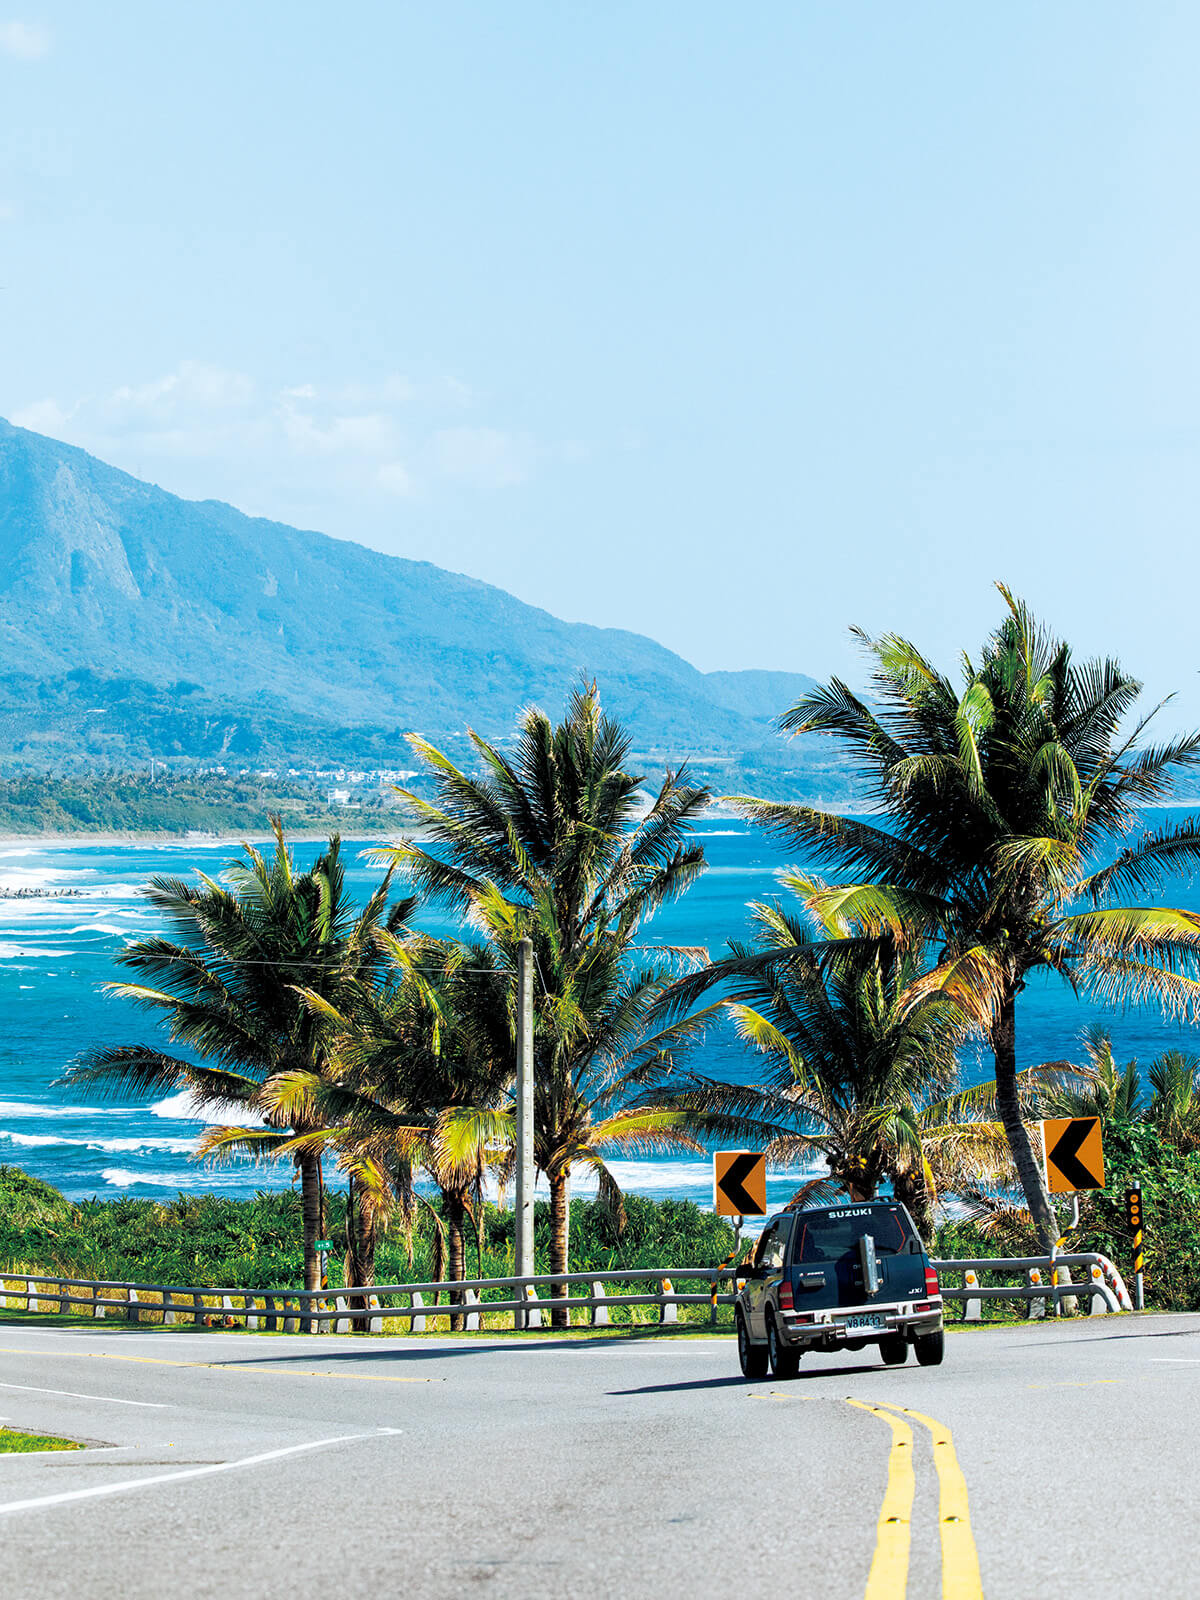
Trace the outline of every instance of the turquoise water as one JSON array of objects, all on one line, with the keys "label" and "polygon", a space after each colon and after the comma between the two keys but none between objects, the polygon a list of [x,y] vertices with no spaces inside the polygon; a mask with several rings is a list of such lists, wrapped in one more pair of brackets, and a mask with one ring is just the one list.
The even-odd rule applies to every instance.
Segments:
[{"label": "turquoise water", "polygon": [[[127,1003],[102,994],[101,985],[118,974],[113,958],[127,942],[155,929],[155,919],[138,891],[152,873],[217,872],[236,852],[228,845],[188,842],[152,845],[0,846],[0,887],[79,891],[67,898],[0,899],[0,1162],[20,1165],[76,1198],[123,1194],[164,1197],[182,1190],[211,1189],[237,1196],[290,1183],[290,1171],[280,1167],[202,1167],[191,1158],[201,1126],[184,1094],[114,1106],[88,1103],[52,1083],[75,1056],[89,1046],[158,1038],[153,1023]],[[715,956],[726,939],[746,932],[749,901],[773,893],[774,875],[788,858],[759,833],[728,819],[715,819],[698,829],[711,865],[692,891],[651,923],[645,941],[707,946]],[[1032,984],[1019,1003],[1020,1064],[1064,1057],[1079,1059],[1078,1035],[1087,1022],[1103,1021],[1110,1027],[1121,1059],[1133,1054],[1145,1061],[1171,1045],[1200,1050],[1200,1038],[1148,1010],[1108,1013],[1076,1000],[1061,983]],[[659,1158],[613,1162],[619,1181],[636,1193],[711,1201],[711,1166],[706,1160]],[[736,1041],[715,1031],[696,1055],[696,1066],[712,1075],[746,1081],[755,1075],[755,1063]],[[347,845],[353,887],[364,896],[379,872],[358,858],[362,842]],[[1200,886],[1178,878],[1165,886],[1161,899],[1200,910]],[[963,1063],[969,1080],[991,1075],[987,1057],[970,1048]],[[769,1179],[772,1203],[789,1195],[800,1175],[794,1172]],[[421,920],[433,931],[448,931],[447,919],[430,915]],[[312,860],[318,845],[297,847],[302,863]]]}]

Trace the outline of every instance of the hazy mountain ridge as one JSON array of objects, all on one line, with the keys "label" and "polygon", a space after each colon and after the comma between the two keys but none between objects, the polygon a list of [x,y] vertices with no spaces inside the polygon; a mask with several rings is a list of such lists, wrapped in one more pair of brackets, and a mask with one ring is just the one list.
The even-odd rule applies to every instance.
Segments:
[{"label": "hazy mountain ridge", "polygon": [[[632,726],[639,750],[725,760],[756,750],[775,763],[773,719],[814,681],[797,673],[699,671],[667,648],[632,632],[564,622],[476,579],[241,513],[220,501],[188,502],[105,464],[83,451],[0,421],[0,670],[9,749],[18,735],[27,758],[38,744],[61,753],[86,723],[131,703],[143,708],[128,719],[130,754],[146,716],[178,722],[160,753],[202,755],[238,739],[220,724],[238,723],[246,749],[281,750],[303,734],[371,742],[370,733],[416,728],[438,739],[459,734],[469,724],[494,737],[510,732],[517,710],[532,701],[557,709],[572,680],[584,674],[598,678],[607,706]],[[119,715],[110,724],[108,758],[120,757]]]}]

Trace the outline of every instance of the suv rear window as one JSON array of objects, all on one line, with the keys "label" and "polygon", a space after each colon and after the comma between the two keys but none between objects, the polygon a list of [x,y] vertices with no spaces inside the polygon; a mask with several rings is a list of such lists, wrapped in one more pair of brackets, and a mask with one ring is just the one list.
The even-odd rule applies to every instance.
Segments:
[{"label": "suv rear window", "polygon": [[836,1263],[851,1252],[857,1252],[859,1238],[870,1232],[874,1237],[878,1254],[896,1254],[914,1248],[915,1235],[904,1212],[897,1206],[872,1207],[851,1207],[801,1216],[798,1221],[793,1259],[797,1262]]}]

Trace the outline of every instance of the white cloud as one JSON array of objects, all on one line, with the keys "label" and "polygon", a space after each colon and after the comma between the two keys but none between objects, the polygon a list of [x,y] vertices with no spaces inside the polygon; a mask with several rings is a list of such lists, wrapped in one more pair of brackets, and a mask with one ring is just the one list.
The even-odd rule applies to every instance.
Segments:
[{"label": "white cloud", "polygon": [[16,21],[0,22],[0,52],[21,60],[34,60],[43,58],[51,51],[53,41],[50,31],[42,25]]},{"label": "white cloud", "polygon": [[398,373],[367,381],[265,385],[249,373],[198,360],[186,360],[171,371],[82,396],[51,395],[27,401],[7,413],[15,423],[80,446],[108,462],[188,497],[226,499],[252,513],[357,536],[372,524],[392,529],[397,500],[419,504],[511,488],[528,481],[538,461],[551,458],[528,438],[483,420],[466,426],[463,413],[481,406],[469,387],[456,378],[412,379]]},{"label": "white cloud", "polygon": [[52,398],[35,402],[13,412],[10,419],[16,426],[55,436],[62,436],[70,421],[70,413],[63,410]]}]

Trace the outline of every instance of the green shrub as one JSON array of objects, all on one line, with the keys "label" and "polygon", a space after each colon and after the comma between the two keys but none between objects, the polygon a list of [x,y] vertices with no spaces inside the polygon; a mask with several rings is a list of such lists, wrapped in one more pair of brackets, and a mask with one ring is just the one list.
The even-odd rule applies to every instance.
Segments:
[{"label": "green shrub", "polygon": [[[13,1168],[0,1168],[0,1268],[15,1272],[25,1267],[70,1277],[254,1290],[299,1287],[303,1281],[300,1195],[292,1191],[261,1191],[251,1199],[238,1200],[210,1194],[182,1194],[168,1202],[125,1197],[72,1204],[49,1186]],[[627,1196],[625,1227],[619,1235],[611,1210],[597,1202],[574,1200],[571,1205],[571,1267],[577,1271],[716,1265],[730,1253],[734,1236],[727,1223],[687,1202]],[[410,1245],[396,1224],[378,1243],[375,1278],[380,1282],[420,1282],[434,1279],[435,1225],[422,1206]],[[479,1244],[470,1219],[465,1224],[467,1276],[504,1277],[513,1273],[513,1214],[487,1204],[480,1219]],[[340,1284],[345,1238],[345,1195],[329,1191],[325,1234],[335,1243],[329,1265],[331,1286]],[[541,1202],[535,1206],[535,1270],[549,1272],[549,1207]]]}]

